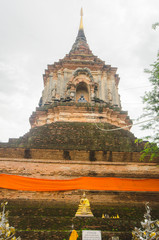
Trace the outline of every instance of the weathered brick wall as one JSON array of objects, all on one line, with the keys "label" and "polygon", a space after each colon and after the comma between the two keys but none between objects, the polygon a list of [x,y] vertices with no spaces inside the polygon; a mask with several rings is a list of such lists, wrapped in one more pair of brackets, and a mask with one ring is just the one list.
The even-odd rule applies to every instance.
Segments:
[{"label": "weathered brick wall", "polygon": [[[60,160],[81,161],[87,161],[94,162],[98,161],[107,162],[139,162],[140,156],[141,154],[138,152],[122,152],[102,151],[96,151],[92,150],[88,151],[80,150],[64,150],[44,149],[40,149],[20,148],[2,148],[1,146],[0,151],[0,158],[15,158],[36,159],[43,159]],[[144,162],[149,162],[149,158],[148,157],[144,159]],[[157,162],[157,158],[156,160],[153,160],[153,162]]]},{"label": "weathered brick wall", "polygon": [[25,149],[21,148],[5,148],[1,147],[0,150],[0,157],[4,158],[8,157],[6,158],[25,158]]},{"label": "weathered brick wall", "polygon": [[39,159],[2,158],[0,158],[0,172],[6,174],[12,174],[39,178],[56,179],[67,179],[79,177],[84,176],[107,177],[115,177],[138,178],[158,178],[159,173],[159,169],[157,163],[125,162],[104,162],[100,161],[96,162],[85,161],[63,160]]},{"label": "weathered brick wall", "polygon": [[[85,191],[88,198],[92,206],[93,204],[98,205],[108,206],[113,205],[118,205],[118,207],[122,206],[122,204],[127,205],[132,205],[136,206],[143,205],[147,202],[148,202],[152,205],[157,206],[159,210],[159,193],[157,192],[131,192],[99,191]],[[36,201],[50,201],[57,204],[61,202],[61,205],[68,204],[74,204],[78,205],[83,194],[82,190],[65,191],[55,192],[37,192],[21,191],[4,189],[0,189],[0,200],[1,202],[5,200],[11,199],[17,201],[25,200]]]}]

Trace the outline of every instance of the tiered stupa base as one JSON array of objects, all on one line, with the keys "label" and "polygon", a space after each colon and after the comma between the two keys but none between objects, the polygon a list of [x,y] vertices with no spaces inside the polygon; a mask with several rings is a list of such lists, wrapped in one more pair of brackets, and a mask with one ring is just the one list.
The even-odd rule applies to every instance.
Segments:
[{"label": "tiered stupa base", "polygon": [[[124,128],[127,130],[131,129],[132,122],[129,117],[127,113],[128,112],[122,111],[116,106],[111,106],[108,104],[100,104],[92,105],[88,103],[77,103],[71,102],[73,103],[61,103],[55,104],[55,103],[41,107],[37,108],[35,112],[31,115],[30,120],[31,126],[32,128],[55,122],[69,122],[102,123],[108,123],[114,125],[118,127]],[[127,128],[125,127],[128,126]]]}]

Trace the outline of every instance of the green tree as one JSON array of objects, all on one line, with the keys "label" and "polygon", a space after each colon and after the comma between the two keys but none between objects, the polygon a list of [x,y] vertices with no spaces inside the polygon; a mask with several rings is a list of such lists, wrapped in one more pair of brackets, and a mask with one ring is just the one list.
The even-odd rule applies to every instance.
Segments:
[{"label": "green tree", "polygon": [[159,26],[159,22],[158,22],[154,24],[153,23],[152,27],[154,30]]},{"label": "green tree", "polygon": [[[143,114],[141,118],[148,116],[152,119],[141,126],[143,130],[148,129],[150,129],[152,132],[151,136],[147,136],[146,139],[150,141],[145,143],[144,150],[142,151],[141,160],[143,160],[146,156],[150,155],[150,160],[151,160],[155,157],[159,157],[159,52],[158,52],[156,61],[152,64],[150,65],[152,69],[145,69],[145,72],[149,74],[149,80],[151,84],[151,90],[147,92],[144,93],[146,94],[142,97],[144,105]],[[156,29],[157,26],[159,26],[159,23],[156,23],[152,25],[153,29]]]}]

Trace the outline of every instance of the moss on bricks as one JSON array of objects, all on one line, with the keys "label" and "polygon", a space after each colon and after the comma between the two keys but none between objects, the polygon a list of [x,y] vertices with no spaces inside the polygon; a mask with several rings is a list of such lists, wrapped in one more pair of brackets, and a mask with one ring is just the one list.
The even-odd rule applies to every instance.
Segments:
[{"label": "moss on bricks", "polygon": [[[112,236],[116,235],[119,236],[120,240],[131,240],[131,232],[134,227],[140,227],[140,221],[143,220],[143,216],[145,212],[145,208],[144,205],[125,204],[121,205],[110,205],[108,206],[104,203],[99,205],[91,203],[91,207],[92,211],[95,217],[89,218],[74,218],[78,205],[79,204],[68,204],[60,203],[55,201],[39,200],[34,201],[32,200],[8,200],[7,210],[9,210],[9,223],[16,228],[16,236],[20,236],[22,239],[29,240],[36,239],[41,240],[48,239],[60,240],[69,239],[69,234],[73,223],[75,228],[78,232],[79,236],[79,240],[81,240],[82,231],[87,229],[92,230],[102,230],[102,240],[108,240]],[[154,205],[152,208],[152,215],[153,219],[159,218],[159,207]],[[118,215],[121,217],[118,219],[114,219],[110,218],[106,219],[102,219],[102,213],[110,215],[110,217]]]},{"label": "moss on bricks", "polygon": [[[13,141],[4,146],[9,147],[22,147],[27,149],[32,148],[58,149],[65,150],[78,150],[105,151],[128,152],[139,152],[142,147],[138,146],[134,143],[135,139],[134,135],[130,132],[122,129],[118,131],[106,132],[98,129],[94,123],[86,123],[72,122],[74,123],[66,122],[57,122],[55,123],[47,124],[43,126],[33,128],[26,134],[15,141]],[[98,125],[101,129],[108,130],[116,128],[116,127],[110,124],[106,123],[98,123]]]}]

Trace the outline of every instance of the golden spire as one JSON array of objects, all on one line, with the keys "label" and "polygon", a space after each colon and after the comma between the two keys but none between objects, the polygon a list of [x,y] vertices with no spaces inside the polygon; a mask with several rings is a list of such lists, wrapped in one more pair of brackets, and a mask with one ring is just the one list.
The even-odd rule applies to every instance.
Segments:
[{"label": "golden spire", "polygon": [[82,29],[83,31],[83,8],[81,8],[81,14],[80,12],[81,17],[79,30]]}]

